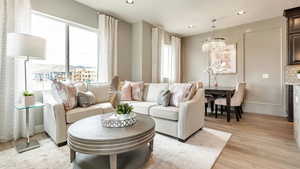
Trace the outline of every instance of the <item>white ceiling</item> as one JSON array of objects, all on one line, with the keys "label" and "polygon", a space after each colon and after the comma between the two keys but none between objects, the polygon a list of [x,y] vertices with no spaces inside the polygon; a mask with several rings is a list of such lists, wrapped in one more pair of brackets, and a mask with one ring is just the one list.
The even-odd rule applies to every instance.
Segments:
[{"label": "white ceiling", "polygon": [[[100,11],[102,11],[132,23],[144,20],[150,23],[164,27],[167,31],[185,36],[209,31],[211,26],[211,20],[214,18],[222,18],[217,23],[217,28],[224,28],[243,24],[278,16],[282,16],[284,9],[300,6],[300,0],[135,0],[134,6],[125,3],[126,0],[74,0],[91,7]],[[236,16],[235,13],[239,10],[246,10],[246,15]],[[191,29],[187,28],[191,24],[196,26]]]}]

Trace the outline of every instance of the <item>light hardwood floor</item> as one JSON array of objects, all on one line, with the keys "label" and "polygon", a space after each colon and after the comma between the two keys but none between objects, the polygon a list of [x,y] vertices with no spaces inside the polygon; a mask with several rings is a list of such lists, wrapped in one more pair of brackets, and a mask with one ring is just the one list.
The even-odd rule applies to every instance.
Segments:
[{"label": "light hardwood floor", "polygon": [[[243,115],[243,119],[239,122],[234,119],[229,123],[227,123],[224,116],[217,119],[211,116],[206,118],[206,127],[228,132],[232,133],[232,136],[216,163],[213,169],[300,169],[300,149],[296,148],[296,143],[293,137],[293,123],[289,123],[285,118],[270,116],[247,113]],[[0,144],[0,154],[2,150],[14,147],[14,142]],[[39,140],[49,138],[44,134],[39,134],[33,137]]]},{"label": "light hardwood floor", "polygon": [[286,118],[263,115],[249,113],[245,113],[242,120],[238,122],[234,119],[229,123],[226,122],[225,117],[219,117],[216,120],[213,116],[206,117],[206,126],[215,129],[232,133],[232,136],[215,165],[213,169],[300,169],[300,149],[297,148],[293,135],[293,123],[287,122]]}]

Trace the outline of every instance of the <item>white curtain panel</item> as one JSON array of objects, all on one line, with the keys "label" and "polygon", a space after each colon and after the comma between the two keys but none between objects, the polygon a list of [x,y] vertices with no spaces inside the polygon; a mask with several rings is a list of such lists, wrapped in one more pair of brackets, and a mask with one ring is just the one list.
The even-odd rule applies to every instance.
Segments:
[{"label": "white curtain panel", "polygon": [[158,28],[153,28],[152,31],[152,82],[154,83],[158,83],[163,81],[163,79],[161,79],[161,65],[162,61],[161,60],[162,52],[162,48],[164,36],[164,31]]},{"label": "white curtain panel", "polygon": [[99,78],[98,78],[100,82],[109,82],[112,78],[114,76],[118,74],[118,53],[117,49],[118,29],[118,20],[110,16],[109,16],[103,14],[99,15],[99,68]]},{"label": "white curtain panel", "polygon": [[[30,0],[0,0],[0,98],[0,141],[3,142],[13,139],[16,139],[22,136],[25,136],[25,119],[24,112],[20,112],[15,109],[16,104],[20,103],[21,96],[24,89],[24,68],[22,62],[13,58],[6,57],[6,53],[7,37],[8,32],[17,32],[28,33],[30,29]],[[34,132],[34,116],[31,116],[30,121],[30,129],[32,135]]]},{"label": "white curtain panel", "polygon": [[174,36],[171,36],[171,69],[170,75],[171,73],[170,81],[168,82],[175,83],[180,83],[181,81],[181,39]]},{"label": "white curtain panel", "polygon": [[153,28],[152,31],[152,82],[156,83],[165,82],[173,83],[177,83],[181,82],[181,39],[177,37],[171,35],[165,31],[161,29],[157,28]]}]

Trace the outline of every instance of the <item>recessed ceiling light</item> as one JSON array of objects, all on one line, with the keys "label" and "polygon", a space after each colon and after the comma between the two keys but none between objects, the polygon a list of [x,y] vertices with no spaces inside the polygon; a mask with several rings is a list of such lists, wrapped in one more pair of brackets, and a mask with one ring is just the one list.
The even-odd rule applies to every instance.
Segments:
[{"label": "recessed ceiling light", "polygon": [[246,12],[243,10],[239,10],[239,12],[238,10],[236,14],[239,15],[244,15]]},{"label": "recessed ceiling light", "polygon": [[188,25],[187,28],[191,29],[195,27],[194,25]]},{"label": "recessed ceiling light", "polygon": [[126,3],[131,5],[134,4],[134,0],[126,0]]}]

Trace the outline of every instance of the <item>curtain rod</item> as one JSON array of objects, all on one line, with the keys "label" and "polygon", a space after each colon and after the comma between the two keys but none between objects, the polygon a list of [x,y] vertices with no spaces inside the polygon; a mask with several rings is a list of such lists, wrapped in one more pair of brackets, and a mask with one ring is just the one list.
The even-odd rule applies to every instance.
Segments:
[{"label": "curtain rod", "polygon": [[104,15],[109,16],[115,19],[120,20],[122,20],[114,16],[108,14],[104,12],[97,11],[97,13],[96,11],[97,15]]}]

